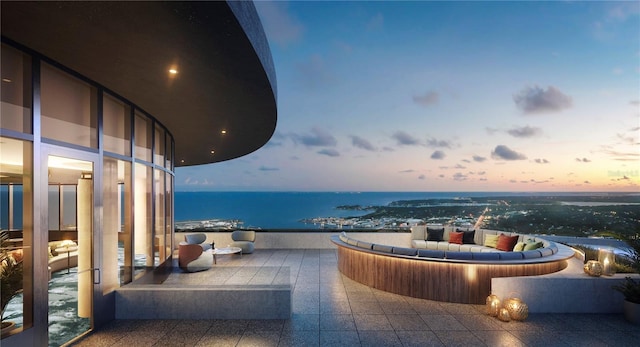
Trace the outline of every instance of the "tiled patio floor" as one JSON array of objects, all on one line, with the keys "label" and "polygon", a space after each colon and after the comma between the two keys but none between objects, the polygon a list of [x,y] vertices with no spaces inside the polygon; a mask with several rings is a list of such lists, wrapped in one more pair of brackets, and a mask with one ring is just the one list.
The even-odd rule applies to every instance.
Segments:
[{"label": "tiled patio floor", "polygon": [[631,325],[621,315],[549,314],[533,314],[524,322],[503,322],[485,315],[483,306],[444,303],[395,295],[366,287],[341,275],[337,268],[337,258],[335,250],[257,250],[254,254],[239,256],[219,257],[217,266],[249,266],[254,267],[289,266],[293,291],[292,316],[287,320],[116,320],[85,337],[74,346],[293,346],[546,346],[638,346],[640,342],[640,327]]}]

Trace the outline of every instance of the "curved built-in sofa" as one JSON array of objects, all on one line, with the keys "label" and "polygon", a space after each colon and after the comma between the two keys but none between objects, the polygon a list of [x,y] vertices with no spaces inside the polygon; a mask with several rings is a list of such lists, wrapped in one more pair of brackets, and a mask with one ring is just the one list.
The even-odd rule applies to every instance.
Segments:
[{"label": "curved built-in sofa", "polygon": [[[497,277],[530,276],[547,274],[563,270],[574,255],[572,248],[537,237],[477,228],[473,237],[473,243],[455,244],[449,242],[449,233],[454,229],[446,226],[442,241],[427,241],[426,226],[417,226],[412,228],[412,247],[403,247],[377,244],[356,239],[344,233],[332,237],[332,242],[338,246],[338,268],[346,276],[358,282],[377,289],[408,296],[439,301],[460,303],[483,304],[491,291],[491,279]],[[509,236],[518,235],[518,241],[528,241],[541,242],[543,246],[535,250],[521,251],[500,251],[491,247],[484,246],[485,235],[498,235],[502,233]]]}]

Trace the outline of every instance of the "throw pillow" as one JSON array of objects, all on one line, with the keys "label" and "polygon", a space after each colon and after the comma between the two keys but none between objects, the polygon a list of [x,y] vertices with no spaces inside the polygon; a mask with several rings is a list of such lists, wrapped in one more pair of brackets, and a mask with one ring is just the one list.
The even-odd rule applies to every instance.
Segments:
[{"label": "throw pillow", "polygon": [[427,228],[427,237],[426,241],[443,241],[444,228],[438,228],[440,229],[432,228]]},{"label": "throw pillow", "polygon": [[515,245],[518,241],[518,235],[512,236],[508,236],[504,234],[500,234],[498,240],[497,244],[496,249],[504,251],[512,251]]},{"label": "throw pillow", "polygon": [[475,244],[474,237],[475,239],[475,230],[467,230],[469,231],[464,231],[463,240],[463,244]]},{"label": "throw pillow", "polygon": [[524,249],[525,243],[523,242],[519,242],[514,246],[513,251],[523,251]]},{"label": "throw pillow", "polygon": [[534,250],[540,248],[544,247],[543,246],[542,242],[529,242],[531,243],[526,243],[523,250],[525,251]]},{"label": "throw pillow", "polygon": [[485,235],[484,246],[494,248],[496,248],[498,242],[499,236],[500,235]]},{"label": "throw pillow", "polygon": [[449,243],[456,244],[463,244],[463,239],[464,233],[462,232],[450,232],[449,235]]}]

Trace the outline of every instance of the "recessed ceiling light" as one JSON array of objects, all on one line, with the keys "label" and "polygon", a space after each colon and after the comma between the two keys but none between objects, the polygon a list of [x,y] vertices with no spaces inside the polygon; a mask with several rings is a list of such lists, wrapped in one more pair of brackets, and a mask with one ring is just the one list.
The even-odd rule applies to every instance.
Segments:
[{"label": "recessed ceiling light", "polygon": [[228,132],[226,130],[222,130],[221,133],[221,134],[225,134]]},{"label": "recessed ceiling light", "polygon": [[184,163],[186,161],[183,159],[182,158],[181,163]]},{"label": "recessed ceiling light", "polygon": [[174,68],[170,68],[172,69],[169,69],[169,73],[172,75],[176,75],[178,72],[178,70]]},{"label": "recessed ceiling light", "polygon": [[8,78],[7,78],[2,78],[2,81],[8,83],[14,82],[10,79]]},{"label": "recessed ceiling light", "polygon": [[216,152],[213,150],[211,150],[210,153],[213,154]]}]

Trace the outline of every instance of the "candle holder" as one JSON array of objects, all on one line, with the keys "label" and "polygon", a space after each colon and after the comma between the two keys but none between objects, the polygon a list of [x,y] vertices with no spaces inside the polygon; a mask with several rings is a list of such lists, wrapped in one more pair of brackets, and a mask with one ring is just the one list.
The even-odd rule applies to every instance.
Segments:
[{"label": "candle holder", "polygon": [[603,273],[603,267],[601,263],[599,261],[595,260],[589,260],[584,266],[583,268],[585,273],[589,275],[589,276],[598,277],[602,275]]},{"label": "candle holder", "polygon": [[493,294],[492,294],[487,297],[486,302],[486,313],[491,316],[495,317],[498,316],[501,302],[497,295]]},{"label": "candle holder", "polygon": [[615,274],[615,255],[611,249],[600,249],[598,253],[598,260],[602,265],[602,274],[607,276],[611,276]]},{"label": "candle holder", "polygon": [[506,308],[501,308],[497,316],[498,319],[504,322],[509,322],[511,319],[509,312]]},{"label": "candle holder", "polygon": [[514,297],[506,300],[505,304],[505,308],[508,312],[510,318],[517,321],[521,321],[525,320],[528,316],[529,310],[527,305],[518,298]]}]

